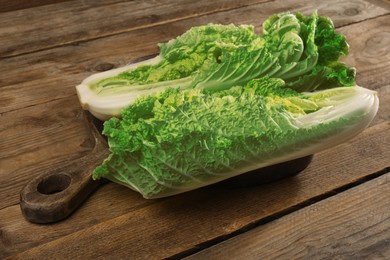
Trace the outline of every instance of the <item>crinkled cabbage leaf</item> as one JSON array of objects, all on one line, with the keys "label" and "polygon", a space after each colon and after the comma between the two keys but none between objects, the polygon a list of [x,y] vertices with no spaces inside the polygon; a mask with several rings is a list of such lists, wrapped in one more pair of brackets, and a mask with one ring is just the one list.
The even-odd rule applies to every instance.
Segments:
[{"label": "crinkled cabbage leaf", "polygon": [[203,26],[194,27],[175,39],[163,44],[159,44],[160,54],[155,58],[121,68],[93,75],[85,80],[76,88],[82,105],[98,118],[105,120],[113,116],[119,116],[122,109],[131,104],[140,96],[158,93],[169,87],[184,89],[198,88],[210,91],[216,91],[244,85],[253,79],[265,76],[283,79],[289,88],[299,91],[310,91],[332,87],[349,86],[355,85],[355,68],[349,68],[343,63],[338,61],[339,57],[348,54],[348,45],[343,35],[336,33],[332,22],[328,17],[320,16],[315,12],[309,16],[298,14],[285,13],[272,15],[263,24],[263,33],[256,34],[252,25],[221,25],[211,24]]},{"label": "crinkled cabbage leaf", "polygon": [[127,186],[139,192],[146,198],[155,198],[173,195],[210,184],[259,168],[308,155],[340,143],[354,136],[366,127],[376,113],[378,101],[374,92],[360,87],[341,87],[309,93],[300,93],[285,87],[284,80],[265,77],[253,80],[244,86],[237,86],[226,90],[209,93],[199,89],[182,90],[176,89],[168,89],[159,94],[142,97],[123,111],[121,119],[113,118],[106,122],[103,133],[108,136],[112,154],[92,173],[95,180],[103,177]]},{"label": "crinkled cabbage leaf", "polygon": [[103,133],[107,136],[111,154],[93,173],[93,179],[106,178],[140,192],[146,198],[157,198],[173,195],[214,183],[259,168],[307,156],[343,142],[361,132],[372,120],[378,110],[378,99],[375,92],[355,85],[355,69],[339,61],[340,57],[348,54],[349,47],[343,35],[336,33],[331,19],[314,13],[308,16],[300,14],[284,13],[272,15],[263,24],[263,32],[257,35],[252,25],[220,25],[212,24],[194,27],[175,39],[159,45],[160,53],[155,58],[94,75],[84,80],[76,89],[82,106],[100,119],[106,120]]}]

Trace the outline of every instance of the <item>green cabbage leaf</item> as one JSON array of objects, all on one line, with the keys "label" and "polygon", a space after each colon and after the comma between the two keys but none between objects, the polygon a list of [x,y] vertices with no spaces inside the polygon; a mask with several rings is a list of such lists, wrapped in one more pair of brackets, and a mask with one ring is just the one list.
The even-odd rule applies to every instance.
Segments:
[{"label": "green cabbage leaf", "polygon": [[111,154],[93,173],[93,179],[105,178],[131,188],[139,192],[146,198],[156,198],[170,196],[207,185],[259,168],[309,155],[338,144],[354,136],[367,126],[376,113],[378,102],[375,92],[359,87],[338,87],[312,92],[298,92],[285,86],[285,82],[278,78],[264,77],[252,80],[245,85],[214,92],[208,92],[203,89],[168,89],[158,94],[141,97],[123,111],[121,118],[113,118],[105,122],[104,133],[108,137]]},{"label": "green cabbage leaf", "polygon": [[286,13],[271,15],[263,24],[262,33],[257,34],[251,25],[226,25],[210,24],[191,28],[183,34],[165,43],[159,44],[160,54],[154,58],[90,76],[76,87],[81,105],[99,119],[105,120],[103,134],[107,136],[111,155],[94,170],[93,179],[105,178],[126,186],[140,193],[146,198],[157,198],[174,195],[208,185],[260,168],[307,156],[339,144],[355,136],[368,126],[378,110],[378,99],[376,92],[357,86],[355,80],[355,69],[339,61],[340,57],[348,54],[349,47],[344,36],[335,32],[334,26],[330,18],[313,13],[309,15]]},{"label": "green cabbage leaf", "polygon": [[208,91],[218,91],[244,85],[253,79],[267,76],[284,80],[287,87],[299,91],[310,91],[332,87],[351,86],[355,85],[355,68],[349,68],[343,63],[338,61],[339,57],[347,54],[349,48],[344,36],[335,32],[332,21],[328,17],[320,16],[315,11],[312,15],[306,16],[299,14],[284,13],[272,15],[263,24],[263,30],[262,34],[256,34],[253,25],[243,25],[239,26],[210,24],[203,26],[193,27],[182,35],[163,44],[159,44],[160,54],[154,58],[117,69],[93,75],[85,80],[76,88],[83,108],[88,110],[98,118],[105,120],[113,116],[119,116],[122,109],[133,103],[139,97],[158,93],[168,88],[192,89],[196,88]]}]

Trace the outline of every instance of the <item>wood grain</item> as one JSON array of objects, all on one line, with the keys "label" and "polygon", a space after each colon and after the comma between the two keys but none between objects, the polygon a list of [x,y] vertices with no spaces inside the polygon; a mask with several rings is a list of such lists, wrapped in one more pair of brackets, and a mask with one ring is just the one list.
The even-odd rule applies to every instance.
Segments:
[{"label": "wood grain", "polygon": [[[92,147],[88,145],[88,129],[83,128],[83,123],[80,116],[81,110],[76,97],[74,87],[88,71],[93,69],[93,63],[88,59],[93,59],[92,55],[87,58],[83,47],[73,54],[74,48],[61,48],[62,55],[58,56],[58,51],[51,55],[49,51],[45,51],[45,55],[41,56],[41,60],[34,64],[36,70],[32,70],[31,80],[3,88],[0,94],[3,98],[0,110],[6,109],[13,112],[3,112],[0,130],[3,140],[0,144],[1,171],[2,179],[0,186],[4,191],[0,196],[0,208],[18,203],[18,192],[26,181],[39,173],[60,165],[64,163],[65,158],[71,159],[78,158],[86,154]],[[385,16],[360,23],[340,28],[341,32],[346,34],[351,40],[351,56],[347,61],[358,70],[358,84],[371,89],[377,89],[380,93],[380,112],[373,123],[379,123],[389,120],[389,106],[383,105],[389,102],[388,84],[390,77],[388,70],[390,47],[384,40],[372,45],[362,44],[380,36],[381,32],[385,32],[390,29]],[[18,78],[17,71],[27,72],[29,59],[18,57],[15,63],[24,64],[19,69],[14,67],[6,74],[13,74],[13,78]],[[75,62],[70,59],[71,55],[79,55],[80,60],[89,60],[83,65],[74,63],[74,67],[67,62]],[[102,61],[121,60],[119,55],[112,57],[113,53],[109,52],[102,57]],[[106,38],[94,43],[98,49],[107,44]],[[145,51],[140,47],[129,55],[139,55]],[[51,70],[47,69],[54,60],[58,63]],[[360,34],[359,39],[352,36],[356,34]],[[152,37],[152,34],[147,34],[143,37]],[[37,139],[42,141],[37,144]],[[387,54],[382,50],[388,50]],[[55,108],[61,108],[59,112]],[[366,33],[361,32],[366,29]],[[126,36],[124,40],[129,40]],[[27,127],[28,131],[24,131]]]},{"label": "wood grain", "polygon": [[26,0],[22,1],[8,0],[0,0],[0,13],[4,12],[8,12],[17,10],[46,5],[60,2],[71,1],[69,0],[54,0],[56,1],[50,0],[36,0],[32,1]]},{"label": "wood grain", "polygon": [[380,101],[380,105],[378,111],[378,112],[372,123],[371,122],[372,125],[387,121],[390,121],[390,85],[386,85],[376,90],[378,92],[378,96]]},{"label": "wood grain", "polygon": [[[176,2],[167,0],[157,1],[146,0],[148,1],[134,0],[136,1],[76,1],[64,2],[33,8],[20,10],[16,12],[0,13],[0,19],[3,23],[0,27],[0,57],[12,56],[47,48],[106,36],[165,23],[237,8],[252,4],[267,1],[265,0],[250,0],[246,1],[228,0],[209,1],[203,0],[194,1],[190,0],[183,0]],[[145,10],[154,10],[146,13]]]},{"label": "wood grain", "polygon": [[[23,220],[17,207],[10,207],[0,211],[0,229],[3,236],[3,245],[6,249],[5,256],[28,249],[17,257],[38,259],[42,257],[54,258],[60,256],[70,259],[80,254],[87,258],[104,257],[105,252],[114,258],[123,258],[130,255],[135,258],[146,258],[150,259],[167,257],[195,247],[199,244],[229,234],[250,224],[307,201],[314,197],[321,196],[343,186],[356,181],[374,172],[382,170],[389,165],[390,150],[385,148],[390,145],[390,122],[385,122],[368,129],[351,141],[316,155],[311,165],[298,176],[272,184],[242,189],[221,189],[205,188],[161,200],[157,200],[150,204],[142,204],[143,199],[137,194],[126,197],[118,196],[116,190],[112,188],[112,195],[97,192],[80,211],[75,213],[67,222],[48,228],[33,225]],[[117,205],[124,205],[124,200],[130,205],[139,205],[141,207],[127,208],[128,212],[118,208],[117,215],[110,212]],[[91,243],[100,250],[90,250]],[[107,208],[108,201],[112,204]]]},{"label": "wood grain", "polygon": [[279,219],[228,240],[185,259],[269,259],[390,259],[390,172],[378,178],[342,193],[336,196],[317,203]]},{"label": "wood grain", "polygon": [[110,152],[108,148],[107,140],[101,134],[101,127],[100,122],[94,120],[89,113],[84,113],[85,120],[89,127],[92,133],[94,141],[94,148],[90,153],[71,163],[60,168],[51,170],[31,179],[23,188],[20,193],[20,207],[24,217],[32,223],[45,224],[61,221],[69,216],[86,201],[95,190],[105,183],[104,179],[97,181],[92,179],[91,172],[109,156]]},{"label": "wood grain", "polygon": [[36,225],[25,220],[22,215],[19,204],[8,207],[0,211],[1,218],[0,223],[0,229],[1,233],[0,238],[0,258],[14,254],[43,243],[56,239],[74,232],[80,230],[90,227],[94,225],[119,216],[153,204],[159,202],[154,200],[143,200],[138,194],[127,188],[113,183],[109,183],[101,187],[93,194],[93,198],[89,200],[65,221],[60,222],[49,225]]},{"label": "wood grain", "polygon": [[[0,82],[0,103],[1,101],[0,113],[16,110],[23,107],[36,105],[75,94],[74,86],[78,84],[86,77],[105,68],[118,67],[145,56],[158,53],[157,43],[166,41],[179,35],[194,25],[206,24],[210,22],[227,24],[232,23],[248,23],[260,28],[261,24],[271,13],[276,12],[290,10],[302,11],[309,14],[313,9],[318,8],[320,13],[331,16],[337,26],[354,23],[389,12],[383,9],[373,6],[369,8],[361,1],[352,1],[340,3],[336,2],[325,5],[320,1],[302,1],[298,4],[294,1],[276,1],[203,16],[153,27],[95,40],[11,58],[0,60],[0,66],[3,72]],[[375,22],[349,26],[344,29],[340,29],[341,33],[346,33],[351,46],[359,45],[385,31],[390,31],[386,16],[375,20]],[[378,54],[375,50],[379,47],[386,51],[389,47],[385,40],[376,44],[374,50],[368,45],[364,45],[362,49],[357,49],[351,51],[351,55],[359,57],[362,50],[370,56],[371,63],[359,64],[358,60],[351,58],[349,64],[358,68],[359,72],[365,69],[364,65],[376,66],[371,74],[373,78],[380,76],[377,72],[384,74],[387,68],[388,56],[390,52]],[[348,16],[344,15],[352,7],[359,11]],[[361,33],[362,29],[366,31],[361,35],[364,39],[353,37],[354,33]],[[379,59],[386,62],[375,62],[375,59]]]},{"label": "wood grain", "polygon": [[[0,14],[0,20],[4,22],[0,29],[0,57],[12,56],[71,43],[89,40],[157,25],[190,18],[257,4],[268,0],[252,0],[242,1],[230,0],[208,1],[204,0],[198,1],[183,0],[177,3],[168,0],[160,1],[127,1],[112,0],[108,1],[62,1],[49,5]],[[350,16],[363,17],[376,11],[383,12],[383,9],[363,0],[345,1],[335,4],[318,1],[309,4],[305,1],[299,2],[291,1],[277,1],[279,6],[275,7],[271,4],[271,9],[265,5],[264,11],[270,14],[275,11],[285,11],[298,7],[304,11],[312,12],[314,6],[320,10],[330,10],[329,15],[338,16],[343,23],[350,23]],[[27,4],[26,2],[14,1],[6,1],[5,9],[12,3],[16,6],[7,8],[17,8]],[[45,0],[27,2],[30,6],[44,4]],[[147,8],[152,8],[154,13],[146,13]],[[253,12],[249,6],[248,12]],[[27,18],[30,23],[25,23]]]},{"label": "wood grain", "polygon": [[86,155],[93,147],[94,143],[91,135],[91,131],[84,122],[82,118],[82,112],[77,99],[74,95],[73,97],[47,103],[40,106],[29,107],[5,114],[1,116],[2,122],[0,128],[1,135],[0,150],[1,165],[0,170],[1,181],[0,184],[0,209],[18,203],[19,199],[19,192],[28,180],[39,174],[72,162],[72,160]]},{"label": "wood grain", "polygon": [[[389,15],[388,3],[383,2],[382,8],[363,0],[351,1],[275,1],[260,3],[238,1],[212,11],[207,4],[193,3],[199,9],[182,13],[173,10],[161,15],[162,10],[169,7],[168,1],[158,1],[158,9],[136,8],[139,21],[118,21],[130,16],[122,11],[112,12],[111,7],[129,6],[141,1],[91,1],[87,0],[53,4],[0,14],[0,18],[9,17],[8,23],[1,19],[0,31],[5,28],[20,34],[14,38],[14,46],[4,37],[0,37],[0,50],[7,48],[9,56],[1,58],[0,95],[0,166],[0,260],[7,257],[25,259],[92,257],[109,258],[160,258],[173,255],[196,247],[204,242],[228,235],[250,224],[276,215],[324,194],[331,194],[337,189],[349,185],[389,166],[390,127],[389,60]],[[168,40],[180,34],[192,26],[209,23],[251,23],[259,28],[261,22],[272,13],[290,10],[298,10],[308,14],[314,9],[319,9],[320,14],[331,16],[340,32],[346,34],[351,47],[351,54],[346,60],[350,65],[358,67],[358,84],[378,91],[380,99],[380,109],[370,128],[349,142],[316,155],[312,164],[298,176],[277,183],[244,189],[223,190],[212,188],[206,188],[162,200],[145,200],[138,194],[124,187],[110,183],[98,190],[90,200],[66,221],[44,226],[31,224],[22,217],[18,203],[20,189],[30,178],[48,170],[69,163],[89,153],[93,146],[89,130],[80,117],[81,110],[73,87],[90,74],[126,64],[142,57],[157,53],[156,43]],[[47,34],[32,27],[44,21],[45,15],[51,15],[54,24],[61,25],[56,31],[50,23],[44,23]],[[79,25],[88,32],[79,30],[75,24],[67,23],[66,16],[78,21],[75,13],[88,17],[84,25]],[[106,21],[100,30],[96,18],[105,13]],[[374,236],[371,242],[364,238],[374,249],[387,243],[375,244]],[[111,19],[118,28],[110,32],[107,24]],[[31,18],[31,26],[19,17],[25,14],[25,19]],[[340,213],[346,216],[354,210],[347,207],[347,212]],[[162,16],[153,17],[154,10]],[[384,224],[378,223],[378,227],[385,228]],[[324,243],[324,251],[329,250]],[[233,3],[237,8],[230,9]]]},{"label": "wood grain", "polygon": [[383,7],[384,8],[390,11],[390,4],[389,0],[366,0],[366,1],[371,3],[377,6]]}]

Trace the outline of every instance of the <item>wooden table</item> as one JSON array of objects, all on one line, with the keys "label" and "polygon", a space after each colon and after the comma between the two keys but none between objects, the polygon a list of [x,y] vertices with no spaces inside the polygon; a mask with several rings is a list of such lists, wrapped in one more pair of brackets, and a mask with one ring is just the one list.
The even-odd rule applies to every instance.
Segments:
[{"label": "wooden table", "polygon": [[[97,258],[126,259],[182,258],[197,259],[320,259],[390,259],[390,76],[390,2],[383,0],[312,1],[222,0],[142,1],[138,0],[78,1],[22,1],[0,0],[0,132],[0,259],[93,259]],[[338,31],[345,34],[351,47],[350,55],[344,60],[351,66],[357,67],[357,84],[377,91],[380,99],[380,109],[375,119],[363,133],[348,142],[317,154],[308,168],[295,177],[270,184],[240,189],[201,189],[165,199],[146,200],[131,190],[113,183],[104,185],[68,219],[54,224],[45,225],[31,224],[23,218],[19,205],[19,192],[31,178],[41,173],[70,163],[90,153],[93,143],[90,131],[85,125],[74,87],[91,74],[123,65],[158,53],[157,42],[164,42],[181,34],[192,26],[213,23],[254,24],[259,32],[262,22],[272,13],[286,11],[300,11],[308,15],[314,9],[332,18]]]}]

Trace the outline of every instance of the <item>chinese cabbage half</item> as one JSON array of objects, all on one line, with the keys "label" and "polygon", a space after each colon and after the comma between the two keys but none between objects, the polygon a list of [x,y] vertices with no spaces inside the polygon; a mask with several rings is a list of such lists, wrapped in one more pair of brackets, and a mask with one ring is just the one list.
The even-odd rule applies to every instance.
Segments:
[{"label": "chinese cabbage half", "polygon": [[[245,87],[234,87],[220,93],[206,94],[198,89],[187,90],[169,89],[159,94],[140,98],[131,106],[124,110],[121,119],[113,118],[105,123],[104,134],[109,137],[109,145],[112,153],[104,163],[96,169],[93,175],[95,179],[103,177],[127,186],[141,193],[146,198],[157,198],[176,194],[217,182],[255,169],[309,155],[340,143],[352,137],[364,129],[373,118],[377,110],[378,100],[374,92],[360,87],[336,88],[309,93],[297,93],[271,88],[283,84],[280,79],[263,78],[249,82]],[[268,85],[272,87],[267,89],[265,97],[263,89]]]},{"label": "chinese cabbage half", "polygon": [[119,116],[122,109],[133,103],[139,96],[155,94],[169,87],[184,89],[197,88],[214,91],[227,89],[233,86],[244,85],[252,79],[265,76],[281,78],[286,82],[286,86],[298,91],[310,91],[332,87],[354,85],[355,69],[347,67],[344,63],[337,61],[339,57],[348,53],[348,45],[342,35],[336,33],[332,22],[328,17],[320,16],[315,12],[310,16],[286,13],[273,15],[263,23],[263,34],[255,34],[253,26],[247,25],[236,26],[232,25],[218,25],[212,24],[192,28],[177,38],[160,45],[160,54],[155,58],[109,71],[93,75],[84,80],[77,88],[78,95],[82,106],[100,119],[105,120],[113,116]]},{"label": "chinese cabbage half", "polygon": [[271,16],[263,23],[263,35],[255,34],[252,26],[214,25],[194,27],[176,39],[160,45],[160,55],[150,60],[90,76],[77,89],[83,107],[102,120],[111,118],[105,122],[103,134],[107,136],[111,154],[93,173],[93,179],[105,178],[129,187],[139,192],[146,198],[157,198],[173,195],[214,183],[256,169],[310,155],[345,141],[362,131],[372,120],[378,110],[378,99],[375,92],[355,85],[355,70],[338,61],[339,57],[348,53],[348,46],[343,36],[335,32],[331,19],[313,13],[310,17],[297,14],[284,13]]}]

